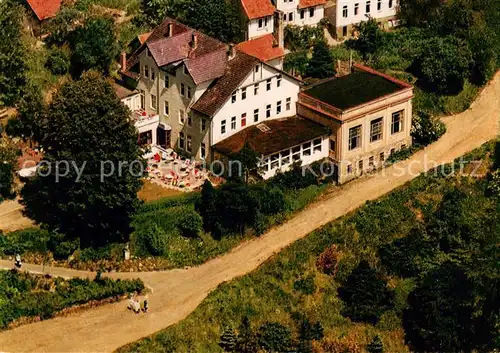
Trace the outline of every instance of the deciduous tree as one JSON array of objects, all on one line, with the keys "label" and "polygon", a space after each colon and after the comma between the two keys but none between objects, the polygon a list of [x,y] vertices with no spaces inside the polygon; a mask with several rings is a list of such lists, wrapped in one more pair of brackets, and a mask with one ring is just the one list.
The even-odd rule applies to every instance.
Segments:
[{"label": "deciduous tree", "polygon": [[306,76],[316,78],[325,78],[333,76],[335,74],[334,65],[334,61],[333,56],[328,45],[325,40],[318,40],[314,46],[312,56],[309,61],[306,73]]},{"label": "deciduous tree", "polygon": [[4,105],[9,106],[13,105],[20,99],[22,91],[27,81],[26,74],[28,68],[26,62],[27,54],[28,49],[24,43],[22,37],[23,8],[17,2],[10,0],[0,1],[0,107]]},{"label": "deciduous tree", "polygon": [[70,43],[73,50],[73,54],[71,60],[72,64],[73,74],[77,77],[83,72],[89,70],[96,70],[108,75],[112,62],[119,53],[119,49],[113,21],[107,18],[98,17],[88,19],[83,26],[77,28],[71,35]]},{"label": "deciduous tree", "polygon": [[446,263],[426,276],[423,281],[408,297],[408,308],[404,311],[403,320],[406,340],[414,352],[451,352],[472,351],[475,346],[475,330],[476,322],[473,316],[475,299],[472,281],[468,278],[463,268],[453,263]]},{"label": "deciduous tree", "polygon": [[343,315],[349,317],[354,321],[359,321],[372,323],[376,323],[383,312],[393,306],[394,292],[389,289],[386,282],[382,279],[375,269],[371,268],[367,261],[363,260],[353,271],[347,279],[346,283],[338,289],[339,296],[343,300],[344,304]]},{"label": "deciduous tree", "polygon": [[52,230],[56,229],[70,238],[79,238],[83,246],[104,244],[127,239],[130,231],[130,217],[138,205],[137,193],[141,185],[142,173],[144,166],[141,152],[137,144],[137,132],[130,120],[129,111],[119,100],[110,84],[96,72],[84,74],[81,80],[69,82],[56,94],[48,109],[47,117],[41,127],[41,135],[40,144],[44,147],[46,164],[39,171],[39,175],[25,186],[22,193],[29,215],[38,222],[46,224]]}]

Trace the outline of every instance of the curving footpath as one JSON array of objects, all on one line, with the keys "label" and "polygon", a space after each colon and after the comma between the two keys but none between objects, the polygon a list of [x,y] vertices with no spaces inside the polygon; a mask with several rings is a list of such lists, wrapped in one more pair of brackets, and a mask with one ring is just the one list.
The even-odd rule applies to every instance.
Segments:
[{"label": "curving footpath", "polygon": [[[132,315],[127,311],[125,302],[120,302],[73,314],[27,325],[0,333],[0,352],[110,352],[126,344],[152,334],[183,319],[193,311],[209,293],[220,284],[255,270],[260,264],[288,245],[305,236],[317,228],[361,206],[368,200],[376,199],[407,182],[434,166],[424,161],[434,161],[440,164],[448,163],[497,136],[500,113],[500,73],[498,73],[481,94],[468,111],[444,118],[448,131],[440,140],[414,155],[411,159],[404,161],[373,175],[356,180],[323,197],[283,225],[271,230],[264,235],[244,243],[231,251],[198,267],[160,272],[126,273],[110,273],[106,275],[113,278],[130,278],[139,277],[154,290],[149,299],[151,311],[146,315]],[[96,275],[89,272],[57,268],[44,268],[33,265],[22,265],[26,271],[45,272],[64,277],[77,276],[87,277]],[[0,260],[0,267],[12,268],[12,262]]]}]

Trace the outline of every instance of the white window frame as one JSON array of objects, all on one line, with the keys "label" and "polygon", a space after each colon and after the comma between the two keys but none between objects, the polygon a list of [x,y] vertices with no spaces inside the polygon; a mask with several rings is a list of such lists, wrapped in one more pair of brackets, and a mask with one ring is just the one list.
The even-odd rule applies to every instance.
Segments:
[{"label": "white window frame", "polygon": [[221,135],[223,135],[227,132],[226,125],[226,121],[225,119],[221,121]]},{"label": "white window frame", "polygon": [[[362,125],[359,125],[349,128],[348,133],[348,150],[350,151],[355,150],[361,147],[362,145],[362,140],[361,142],[362,136]],[[352,134],[351,131],[357,131],[357,135]],[[356,145],[354,146],[352,141],[356,140]]]},{"label": "white window frame", "polygon": [[242,88],[241,91],[241,100],[245,100],[247,95],[247,88]]},{"label": "white window frame", "polygon": [[281,114],[282,110],[281,109],[282,101],[278,101],[276,104],[276,115],[277,115]]},{"label": "white window frame", "polygon": [[367,14],[371,12],[371,1],[367,1],[365,7],[365,13],[367,13]]},{"label": "white window frame", "polygon": [[[405,111],[403,110],[398,110],[400,111],[393,112],[391,115],[391,135],[393,135],[404,131],[404,115]],[[395,122],[394,118],[397,114],[398,118],[398,121],[399,127],[398,131],[395,131],[394,126],[396,125]]]},{"label": "white window frame", "polygon": [[192,150],[192,136],[188,134],[187,136],[186,151],[190,152],[191,154]]},{"label": "white window frame", "polygon": [[342,10],[343,18],[347,18],[348,16],[348,6],[346,5],[344,5]]},{"label": "white window frame", "polygon": [[186,112],[182,109],[181,108],[178,112],[178,120],[181,125],[184,125],[185,123],[186,118],[185,113]]},{"label": "white window frame", "polygon": [[289,111],[291,108],[291,97],[287,97],[289,98],[286,98],[286,111]]},{"label": "white window frame", "polygon": [[258,95],[259,90],[260,86],[260,83],[255,83],[254,86],[254,96]]},{"label": "white window frame", "polygon": [[164,101],[164,115],[167,117],[169,117],[169,105],[168,101]]},{"label": "white window frame", "polygon": [[356,17],[359,13],[359,3],[355,3],[354,6],[354,14]]},{"label": "white window frame", "polygon": [[157,107],[157,96],[153,94],[150,94],[150,107],[156,111]]},{"label": "white window frame", "polygon": [[380,141],[383,139],[383,117],[379,117],[370,121],[370,142],[373,143]]},{"label": "white window frame", "polygon": [[200,147],[200,158],[202,159],[206,159],[206,146],[204,142],[201,142]]},{"label": "white window frame", "polygon": [[254,122],[258,122],[259,120],[259,109],[254,109]]},{"label": "white window frame", "polygon": [[236,91],[234,92],[233,93],[231,97],[231,102],[232,104],[236,103],[237,99],[237,95]]},{"label": "white window frame", "polygon": [[181,149],[184,150],[185,148],[185,136],[183,132],[179,132],[178,146],[180,150]]},{"label": "white window frame", "polygon": [[266,107],[266,119],[271,117],[271,115],[272,105],[270,104],[269,103]]},{"label": "white window frame", "polygon": [[282,76],[280,75],[278,75],[277,78],[277,86],[278,88],[281,87]]},{"label": "white window frame", "polygon": [[270,78],[266,80],[266,91],[270,91],[272,86],[272,78]]},{"label": "white window frame", "polygon": [[200,126],[201,132],[204,132],[206,129],[206,122],[207,122],[205,118],[201,118],[201,121]]},{"label": "white window frame", "polygon": [[231,130],[236,130],[237,126],[236,116],[232,117],[231,118]]},{"label": "white window frame", "polygon": [[311,7],[309,10],[309,17],[312,18],[314,17],[315,13],[315,7]]}]

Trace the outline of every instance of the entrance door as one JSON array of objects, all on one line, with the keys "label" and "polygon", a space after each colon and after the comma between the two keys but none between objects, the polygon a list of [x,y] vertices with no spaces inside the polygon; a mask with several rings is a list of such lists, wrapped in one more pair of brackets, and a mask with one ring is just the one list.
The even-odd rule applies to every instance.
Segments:
[{"label": "entrance door", "polygon": [[163,148],[168,149],[166,148],[170,148],[171,142],[171,130],[165,130],[159,127],[157,130],[157,144]]}]

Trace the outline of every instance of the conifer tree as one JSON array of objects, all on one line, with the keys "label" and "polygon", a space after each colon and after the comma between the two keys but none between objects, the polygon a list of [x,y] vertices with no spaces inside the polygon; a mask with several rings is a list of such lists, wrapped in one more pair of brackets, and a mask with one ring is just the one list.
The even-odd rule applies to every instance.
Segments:
[{"label": "conifer tree", "polygon": [[226,327],[221,335],[219,345],[227,352],[233,352],[235,348],[236,344],[236,336],[233,329],[229,327]]},{"label": "conifer tree", "polygon": [[334,64],[334,59],[329,47],[325,40],[318,40],[315,44],[313,48],[313,53],[306,72],[306,76],[320,79],[329,77],[335,75]]},{"label": "conifer tree", "polygon": [[383,343],[379,335],[376,335],[367,347],[367,351],[370,353],[382,353],[384,352]]}]

